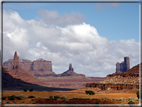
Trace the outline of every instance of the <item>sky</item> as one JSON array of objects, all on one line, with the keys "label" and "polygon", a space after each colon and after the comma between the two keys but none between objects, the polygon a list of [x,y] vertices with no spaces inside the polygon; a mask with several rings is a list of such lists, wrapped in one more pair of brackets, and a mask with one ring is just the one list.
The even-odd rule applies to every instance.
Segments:
[{"label": "sky", "polygon": [[123,61],[125,56],[128,56],[130,59],[130,67],[136,66],[139,62],[139,51],[140,47],[139,34],[139,3],[4,3],[3,6],[3,61],[7,61],[8,59],[12,59],[15,51],[17,51],[20,59],[28,59],[32,61],[42,58],[49,61],[52,61],[52,68],[54,73],[58,74],[62,73],[68,70],[69,63],[72,63],[75,72],[84,74],[90,77],[104,77],[108,75],[116,72],[116,63]]}]

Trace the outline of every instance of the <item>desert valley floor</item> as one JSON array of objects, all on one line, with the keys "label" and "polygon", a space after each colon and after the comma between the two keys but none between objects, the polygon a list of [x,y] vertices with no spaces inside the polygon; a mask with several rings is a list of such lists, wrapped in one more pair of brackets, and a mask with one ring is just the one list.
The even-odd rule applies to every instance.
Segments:
[{"label": "desert valley floor", "polygon": [[[111,94],[110,91],[106,92],[107,91],[99,91],[99,88],[91,88],[85,87],[85,88],[69,91],[41,91],[39,92],[35,91],[31,92],[17,91],[5,91],[3,92],[3,96],[7,96],[6,97],[10,96],[11,95],[20,96],[21,94],[26,96],[26,97],[30,96],[34,96],[34,98],[23,98],[20,100],[17,99],[13,100],[8,100],[8,98],[5,98],[7,99],[3,100],[3,104],[95,104],[96,101],[100,103],[98,104],[119,104],[123,105],[128,104],[129,101],[132,100],[136,103],[134,104],[139,104],[139,99],[138,101],[137,96],[135,92],[135,89],[129,90],[123,90],[123,93],[120,92],[116,90],[111,90]],[[85,90],[91,90],[95,92],[95,95],[89,95],[85,93]],[[61,98],[53,99],[51,98],[51,96],[58,96]],[[65,99],[63,98],[62,100],[62,97],[65,97]]]}]

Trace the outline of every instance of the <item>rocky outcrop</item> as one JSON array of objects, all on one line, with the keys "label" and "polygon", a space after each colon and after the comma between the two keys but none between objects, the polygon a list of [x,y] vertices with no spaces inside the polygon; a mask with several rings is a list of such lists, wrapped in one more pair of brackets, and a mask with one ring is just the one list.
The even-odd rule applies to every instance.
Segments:
[{"label": "rocky outcrop", "polygon": [[13,59],[9,59],[9,60],[3,63],[3,66],[7,68],[9,69],[7,70],[11,70],[13,66],[13,64],[15,64],[19,63],[19,64],[18,66],[24,69],[29,72],[35,76],[39,76],[37,77],[41,76],[45,76],[56,75],[52,70],[52,65],[51,61],[48,61],[41,59],[36,60],[32,62],[32,61],[25,59],[19,59],[17,56],[17,51],[14,56],[14,58],[18,58],[14,60],[16,61],[14,63]]},{"label": "rocky outcrop", "polygon": [[19,66],[19,58],[17,54],[17,52],[15,52],[14,57],[12,70],[11,68],[10,72],[15,75],[16,75],[23,81],[33,84],[44,85],[48,85],[42,81],[31,74],[30,73]]},{"label": "rocky outcrop", "polygon": [[69,64],[69,69],[68,70],[64,72],[60,75],[58,76],[86,76],[82,74],[79,74],[75,73],[73,67],[72,69],[72,64]]},{"label": "rocky outcrop", "polygon": [[130,68],[130,66],[129,57],[124,57],[124,61],[120,63],[118,61],[116,64],[116,73],[125,72],[129,70]]},{"label": "rocky outcrop", "polygon": [[127,72],[117,73],[111,74],[109,75],[104,79],[103,80],[96,83],[88,83],[87,82],[86,87],[95,87],[93,88],[97,87],[103,90],[105,90],[109,88],[111,88],[117,90],[128,89],[132,89],[134,88],[139,89],[139,64],[133,67],[133,68],[128,70]]}]

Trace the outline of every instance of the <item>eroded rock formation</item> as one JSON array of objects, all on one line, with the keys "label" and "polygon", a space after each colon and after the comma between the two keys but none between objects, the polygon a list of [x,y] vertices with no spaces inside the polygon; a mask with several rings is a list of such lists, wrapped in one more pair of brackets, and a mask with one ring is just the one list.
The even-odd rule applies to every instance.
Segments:
[{"label": "eroded rock formation", "polygon": [[[13,59],[9,59],[9,60],[3,63],[3,66],[7,68],[9,69],[7,70],[11,70],[14,66],[15,69],[16,65],[24,69],[29,72],[35,76],[45,76],[56,75],[52,70],[52,65],[51,61],[48,61],[41,59],[36,60],[32,62],[32,61],[25,59],[19,59],[18,55],[17,57],[17,52],[15,52],[14,59],[13,61]],[[18,63],[19,65],[16,64]]]},{"label": "eroded rock formation", "polygon": [[82,74],[79,74],[75,73],[73,67],[72,69],[72,64],[69,64],[69,69],[68,70],[64,72],[60,75],[58,76],[86,76]]},{"label": "eroded rock formation", "polygon": [[21,80],[32,84],[46,85],[48,85],[42,81],[34,76],[30,73],[19,66],[19,58],[17,54],[17,52],[15,52],[13,62],[13,66],[11,70],[10,69],[10,73],[11,73],[18,76]]},{"label": "eroded rock formation", "polygon": [[97,87],[101,89],[102,90],[108,90],[106,89],[111,88],[117,90],[128,89],[132,89],[134,88],[139,89],[139,64],[135,66],[131,69],[130,68],[127,72],[117,73],[111,74],[109,75],[104,79],[103,80],[96,83],[88,83],[87,82],[86,87],[95,87],[93,88]]},{"label": "eroded rock formation", "polygon": [[14,57],[13,65],[13,69],[15,69],[19,67],[19,57],[17,56],[17,52],[15,52]]},{"label": "eroded rock formation", "polygon": [[129,57],[124,57],[124,61],[120,63],[118,61],[116,64],[116,73],[125,72],[129,70],[130,68],[130,66]]}]

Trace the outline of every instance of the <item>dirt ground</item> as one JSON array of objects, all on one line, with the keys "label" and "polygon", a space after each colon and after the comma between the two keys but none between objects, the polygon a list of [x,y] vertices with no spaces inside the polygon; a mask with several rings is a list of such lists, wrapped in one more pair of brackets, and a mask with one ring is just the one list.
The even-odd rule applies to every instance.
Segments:
[{"label": "dirt ground", "polygon": [[[101,92],[97,92],[98,90],[99,89],[89,88],[84,88],[82,89],[75,90],[69,91],[43,91],[39,92],[35,91],[31,92],[17,91],[4,91],[2,94],[7,97],[7,96],[13,95],[20,96],[20,94],[26,95],[27,97],[30,96],[35,96],[35,98],[26,98],[28,99],[23,98],[20,100],[15,99],[15,101],[11,100],[8,100],[8,98],[5,99],[7,100],[3,100],[2,104],[93,104],[97,101],[101,104],[128,104],[128,101],[110,101],[112,100],[105,101],[101,101],[96,99],[101,99],[105,98],[112,99],[110,98],[117,99],[123,97],[123,98],[128,99],[130,97],[137,97],[136,93],[132,92],[134,93],[123,93],[125,92],[121,93],[104,93],[100,91]],[[53,100],[49,99],[48,100],[44,99],[38,99],[38,97],[45,97],[49,98],[51,96],[58,96],[63,97],[65,94],[66,98],[66,101],[62,101],[61,99],[57,100]],[[67,100],[71,98],[88,98],[92,99],[93,98],[97,100]],[[91,90],[95,92],[95,95],[88,95],[84,92],[87,90]],[[139,104],[139,101],[135,101],[134,100],[135,104]]]}]

